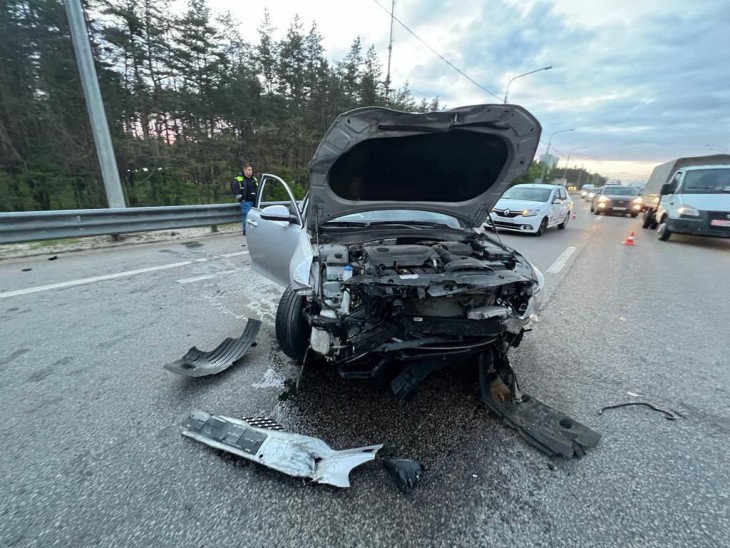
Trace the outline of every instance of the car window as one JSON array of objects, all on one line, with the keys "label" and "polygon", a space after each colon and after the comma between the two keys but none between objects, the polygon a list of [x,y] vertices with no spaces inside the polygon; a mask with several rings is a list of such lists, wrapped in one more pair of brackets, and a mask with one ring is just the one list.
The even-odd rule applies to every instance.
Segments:
[{"label": "car window", "polygon": [[507,190],[502,197],[506,199],[512,199],[539,202],[548,202],[552,193],[552,190],[548,188],[537,188],[525,186],[520,186],[518,185]]},{"label": "car window", "polygon": [[696,193],[709,192],[730,192],[730,169],[721,169],[695,170],[686,173],[683,185],[682,192]]},{"label": "car window", "polygon": [[602,194],[605,195],[609,195],[634,196],[637,194],[636,189],[628,187],[614,186],[604,187]]}]

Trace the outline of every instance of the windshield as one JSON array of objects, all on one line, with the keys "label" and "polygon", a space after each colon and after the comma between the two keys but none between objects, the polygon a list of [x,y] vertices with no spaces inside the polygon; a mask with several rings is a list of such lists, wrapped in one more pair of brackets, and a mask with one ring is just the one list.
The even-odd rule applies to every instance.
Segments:
[{"label": "windshield", "polygon": [[366,224],[389,223],[415,223],[420,224],[427,223],[440,224],[455,228],[461,228],[459,221],[455,218],[445,214],[418,210],[407,210],[380,210],[349,214],[333,219],[325,224],[336,224],[353,223],[366,225]]},{"label": "windshield", "polygon": [[506,199],[511,199],[538,202],[548,202],[552,190],[544,188],[537,188],[522,186],[516,186],[507,190],[502,197]]},{"label": "windshield", "polygon": [[612,196],[610,195],[632,196],[636,196],[638,191],[634,188],[624,187],[614,186],[616,187],[608,186],[603,188],[601,194]]},{"label": "windshield", "polygon": [[721,169],[716,169],[694,170],[686,172],[685,178],[682,187],[682,192],[687,193],[715,193],[730,192],[730,168],[723,168]]}]

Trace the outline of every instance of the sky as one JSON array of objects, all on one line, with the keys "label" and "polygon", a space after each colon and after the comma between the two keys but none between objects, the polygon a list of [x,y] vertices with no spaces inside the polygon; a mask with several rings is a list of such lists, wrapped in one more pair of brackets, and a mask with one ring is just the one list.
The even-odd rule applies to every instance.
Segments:
[{"label": "sky", "polygon": [[[645,181],[655,165],[675,157],[730,152],[730,0],[479,0],[395,0],[395,16],[434,49],[495,96],[486,93],[436,56],[397,22],[393,27],[392,82],[399,85],[407,80],[416,98],[438,96],[447,107],[481,103],[501,103],[508,81],[514,76],[549,65],[554,68],[515,80],[509,88],[509,102],[526,107],[542,123],[543,135],[538,154],[544,153],[552,132],[575,129],[553,137],[550,153],[561,157],[559,167],[564,167],[570,149],[586,147],[572,152],[569,167],[581,167],[627,183]],[[374,45],[385,68],[390,24],[390,0],[209,0],[215,13],[229,11],[242,23],[243,35],[251,28],[249,42],[257,41],[256,30],[267,7],[279,39],[297,13],[307,29],[314,20],[323,36],[328,58],[340,60],[358,35],[366,48]]]}]

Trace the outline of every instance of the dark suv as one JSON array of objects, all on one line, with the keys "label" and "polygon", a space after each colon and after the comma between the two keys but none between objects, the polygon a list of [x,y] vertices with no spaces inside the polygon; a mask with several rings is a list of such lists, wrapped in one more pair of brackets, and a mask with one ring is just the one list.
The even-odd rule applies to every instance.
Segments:
[{"label": "dark suv", "polygon": [[637,188],[617,185],[605,186],[596,194],[591,203],[591,211],[596,215],[603,213],[620,213],[624,215],[629,214],[635,218],[642,210],[642,199],[638,195]]}]

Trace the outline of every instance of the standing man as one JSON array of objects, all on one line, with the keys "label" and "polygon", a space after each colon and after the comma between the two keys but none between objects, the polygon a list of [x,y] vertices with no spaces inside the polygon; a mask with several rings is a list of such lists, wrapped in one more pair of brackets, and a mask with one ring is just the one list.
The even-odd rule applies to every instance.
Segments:
[{"label": "standing man", "polygon": [[241,203],[242,217],[242,233],[246,235],[246,224],[247,214],[253,206],[258,192],[258,181],[253,175],[253,168],[251,164],[247,163],[243,165],[243,171],[237,175],[231,183],[231,190],[237,201]]}]

